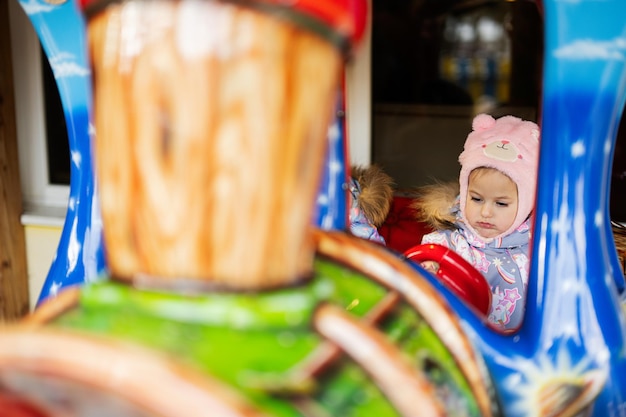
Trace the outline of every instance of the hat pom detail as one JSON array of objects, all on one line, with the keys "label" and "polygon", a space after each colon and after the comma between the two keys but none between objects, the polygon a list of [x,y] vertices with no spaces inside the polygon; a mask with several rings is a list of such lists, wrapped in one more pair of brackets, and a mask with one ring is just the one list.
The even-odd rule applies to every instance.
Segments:
[{"label": "hat pom detail", "polygon": [[490,115],[486,114],[479,114],[473,119],[472,126],[473,131],[481,131],[488,130],[496,124],[496,120]]}]

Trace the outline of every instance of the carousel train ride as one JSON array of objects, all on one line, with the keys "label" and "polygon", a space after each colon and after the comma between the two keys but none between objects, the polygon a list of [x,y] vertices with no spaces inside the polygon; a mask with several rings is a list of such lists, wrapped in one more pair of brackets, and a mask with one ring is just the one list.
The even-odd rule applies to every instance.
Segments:
[{"label": "carousel train ride", "polygon": [[[90,69],[87,75],[57,79],[68,125],[71,159],[70,203],[57,254],[34,312],[19,322],[0,327],[0,415],[15,416],[546,416],[626,416],[626,317],[622,305],[623,277],[617,257],[608,211],[609,175],[626,89],[626,3],[621,0],[546,0],[541,2],[546,30],[539,171],[527,307],[522,326],[505,334],[487,325],[481,282],[450,253],[438,253],[448,280],[463,283],[464,297],[416,263],[377,244],[352,236],[345,229],[345,131],[335,117],[344,63],[359,42],[368,14],[365,0],[95,0],[67,1],[21,0],[50,60],[67,56]],[[321,228],[316,202],[337,204]]]}]

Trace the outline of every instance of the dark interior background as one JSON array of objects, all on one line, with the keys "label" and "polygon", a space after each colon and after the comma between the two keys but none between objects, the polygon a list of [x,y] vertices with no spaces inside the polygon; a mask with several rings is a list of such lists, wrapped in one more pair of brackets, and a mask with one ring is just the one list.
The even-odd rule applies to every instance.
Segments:
[{"label": "dark interior background", "polygon": [[[486,112],[497,117],[509,114],[540,123],[543,52],[543,14],[541,1],[527,0],[373,0],[372,57],[372,161],[380,166],[394,178],[400,191],[437,181],[456,180],[459,169],[457,159],[471,126],[471,120],[477,113]],[[622,119],[615,151],[612,175],[610,209],[613,220],[626,223],[626,124]]]}]

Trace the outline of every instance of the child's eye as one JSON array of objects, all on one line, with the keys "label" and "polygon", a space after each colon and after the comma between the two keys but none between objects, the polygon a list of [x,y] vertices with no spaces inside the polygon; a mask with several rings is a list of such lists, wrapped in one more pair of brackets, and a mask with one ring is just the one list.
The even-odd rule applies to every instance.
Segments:
[{"label": "child's eye", "polygon": [[482,202],[482,198],[478,197],[476,197],[472,196],[471,199],[471,201],[476,202]]},{"label": "child's eye", "polygon": [[500,202],[496,202],[496,205],[500,207],[504,207],[504,208],[509,206],[509,203]]}]

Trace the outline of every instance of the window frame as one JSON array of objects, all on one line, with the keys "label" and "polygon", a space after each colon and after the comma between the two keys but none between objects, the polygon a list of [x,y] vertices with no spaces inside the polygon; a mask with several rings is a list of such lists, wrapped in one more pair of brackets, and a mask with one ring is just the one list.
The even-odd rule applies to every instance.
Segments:
[{"label": "window frame", "polygon": [[29,224],[62,226],[68,206],[69,186],[51,184],[48,178],[48,169],[46,137],[45,104],[40,47],[40,42],[31,22],[18,1],[9,1],[10,28],[16,114],[16,126],[18,142],[20,177],[24,212],[21,219],[23,225]]}]

